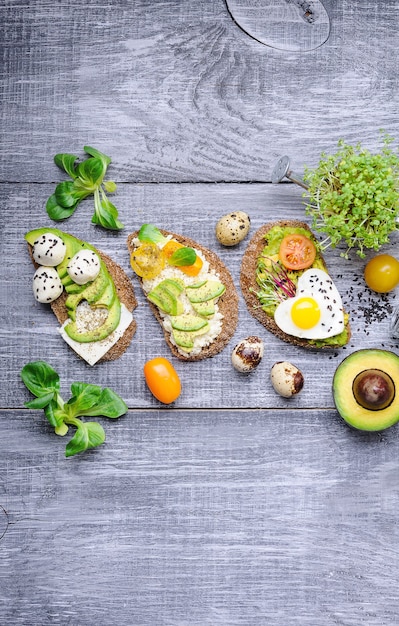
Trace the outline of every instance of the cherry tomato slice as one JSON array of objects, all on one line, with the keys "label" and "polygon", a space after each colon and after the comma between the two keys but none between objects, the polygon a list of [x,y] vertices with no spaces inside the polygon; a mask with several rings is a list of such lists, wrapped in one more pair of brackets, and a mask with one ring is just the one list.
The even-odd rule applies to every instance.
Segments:
[{"label": "cherry tomato slice", "polygon": [[399,283],[399,261],[393,256],[386,254],[380,254],[371,259],[366,265],[364,272],[365,281],[368,287],[374,291],[380,293],[386,293],[394,289]]},{"label": "cherry tomato slice", "polygon": [[[178,269],[185,273],[186,275],[191,276],[197,276],[201,270],[203,263],[201,258],[197,254],[194,264],[190,265],[183,266],[179,266]],[[177,249],[183,248],[184,246],[175,240],[171,239],[173,240],[168,241],[163,248],[163,252],[166,258],[169,259]]]},{"label": "cherry tomato slice", "polygon": [[148,280],[156,277],[163,269],[165,264],[165,258],[160,248],[154,243],[148,242],[141,245],[132,252],[130,259],[131,266],[137,275]]},{"label": "cherry tomato slice", "polygon": [[144,374],[147,385],[149,389],[156,399],[165,404],[170,404],[178,398],[181,392],[181,384],[179,376],[171,363],[165,358],[161,357],[157,357],[146,362],[144,366]]},{"label": "cherry tomato slice", "polygon": [[279,259],[288,270],[299,270],[309,268],[313,263],[316,257],[316,248],[313,242],[309,238],[304,235],[296,233],[292,233],[284,237],[281,242],[279,252]]}]

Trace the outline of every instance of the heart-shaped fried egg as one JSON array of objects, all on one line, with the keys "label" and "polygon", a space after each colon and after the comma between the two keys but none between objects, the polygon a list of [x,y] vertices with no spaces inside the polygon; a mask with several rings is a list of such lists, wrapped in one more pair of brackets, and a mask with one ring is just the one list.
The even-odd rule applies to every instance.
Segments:
[{"label": "heart-shaped fried egg", "polygon": [[299,338],[310,339],[323,339],[340,334],[344,329],[344,317],[342,301],[339,293],[333,281],[325,271],[315,268],[304,271],[298,280],[296,295],[280,303],[275,311],[274,318],[276,324],[285,333]]}]

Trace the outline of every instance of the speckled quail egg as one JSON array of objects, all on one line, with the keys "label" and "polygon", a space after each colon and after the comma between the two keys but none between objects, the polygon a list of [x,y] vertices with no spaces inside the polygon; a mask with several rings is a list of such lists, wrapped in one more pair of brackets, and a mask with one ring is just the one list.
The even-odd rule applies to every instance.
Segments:
[{"label": "speckled quail egg", "polygon": [[262,340],[256,336],[249,336],[238,343],[235,347],[232,352],[231,358],[233,366],[238,372],[247,373],[251,372],[259,365],[264,353],[264,345]]},{"label": "speckled quail egg", "polygon": [[98,275],[100,271],[100,261],[98,256],[93,250],[81,250],[72,258],[67,267],[67,272],[72,280],[79,285],[83,285],[95,279]]},{"label": "speckled quail egg", "polygon": [[44,233],[33,243],[32,255],[37,264],[44,266],[55,266],[59,264],[63,261],[66,254],[66,246],[63,240],[59,237],[51,233]]},{"label": "speckled quail egg", "polygon": [[33,281],[33,291],[36,300],[41,303],[49,303],[57,299],[63,291],[63,286],[57,271],[54,267],[40,266],[34,274]]},{"label": "speckled quail egg", "polygon": [[241,242],[245,238],[249,231],[250,225],[250,219],[248,215],[241,211],[236,211],[220,218],[216,226],[216,236],[219,242],[225,246],[234,246]]},{"label": "speckled quail egg", "polygon": [[302,390],[304,383],[304,378],[300,370],[294,365],[286,361],[282,361],[280,362],[276,362],[271,369],[271,380],[274,390],[280,395],[286,398],[289,398],[297,394]]}]

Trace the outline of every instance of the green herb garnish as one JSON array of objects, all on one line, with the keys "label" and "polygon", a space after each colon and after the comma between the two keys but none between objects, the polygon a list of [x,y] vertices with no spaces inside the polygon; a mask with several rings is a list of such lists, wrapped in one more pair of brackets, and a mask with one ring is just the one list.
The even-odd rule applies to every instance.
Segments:
[{"label": "green herb garnish", "polygon": [[60,394],[60,379],[58,374],[50,365],[43,361],[37,361],[26,364],[21,371],[21,379],[29,390],[36,398],[24,405],[29,409],[43,409],[47,419],[57,434],[63,436],[67,434],[69,425],[75,426],[76,431],[73,437],[66,446],[65,456],[70,457],[91,448],[101,445],[105,440],[105,433],[103,427],[97,422],[84,422],[77,418],[85,416],[91,417],[102,416],[113,418],[117,418],[126,413],[128,407],[122,399],[108,387],[103,389],[95,385],[75,381],[71,386],[72,397],[65,403]]},{"label": "green herb garnish", "polygon": [[59,222],[71,216],[81,201],[90,195],[94,195],[94,207],[95,211],[91,221],[104,228],[114,230],[120,230],[125,227],[118,219],[118,212],[105,193],[113,193],[116,189],[116,184],[112,181],[104,181],[105,174],[111,161],[110,157],[89,146],[85,146],[84,150],[88,157],[83,161],[76,163],[78,157],[72,154],[62,153],[55,155],[54,160],[57,166],[68,174],[73,179],[69,181],[63,181],[57,185],[55,191],[46,202],[46,209],[49,217]]},{"label": "green herb garnish", "polygon": [[327,235],[320,245],[323,250],[330,246],[335,247],[343,241],[347,246],[347,250],[340,255],[348,259],[350,250],[355,249],[359,257],[365,258],[365,249],[379,250],[382,245],[389,242],[389,235],[394,231],[399,229],[398,221],[399,209],[399,155],[390,148],[393,139],[384,133],[383,138],[383,147],[380,153],[374,154],[361,147],[360,143],[355,146],[348,145],[342,139],[338,143],[338,151],[333,155],[322,154],[318,167],[314,169],[305,168],[304,180],[310,186],[304,194],[307,201],[305,212],[313,217],[312,228]]},{"label": "green herb garnish", "polygon": [[[185,246],[174,251],[172,255],[168,259],[168,264],[177,267],[184,267],[193,265],[196,261],[197,255],[193,248]],[[143,224],[138,233],[138,238],[141,242],[159,244],[163,246],[167,244],[169,240],[165,237],[157,227],[151,224]]]}]

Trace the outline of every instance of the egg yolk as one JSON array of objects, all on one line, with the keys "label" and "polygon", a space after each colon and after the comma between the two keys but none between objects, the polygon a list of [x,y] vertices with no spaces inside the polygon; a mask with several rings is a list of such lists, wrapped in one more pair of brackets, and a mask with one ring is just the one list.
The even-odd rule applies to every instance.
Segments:
[{"label": "egg yolk", "polygon": [[296,326],[302,329],[309,329],[314,327],[320,319],[321,314],[319,306],[315,299],[308,297],[301,297],[294,302],[291,309],[291,319]]}]

